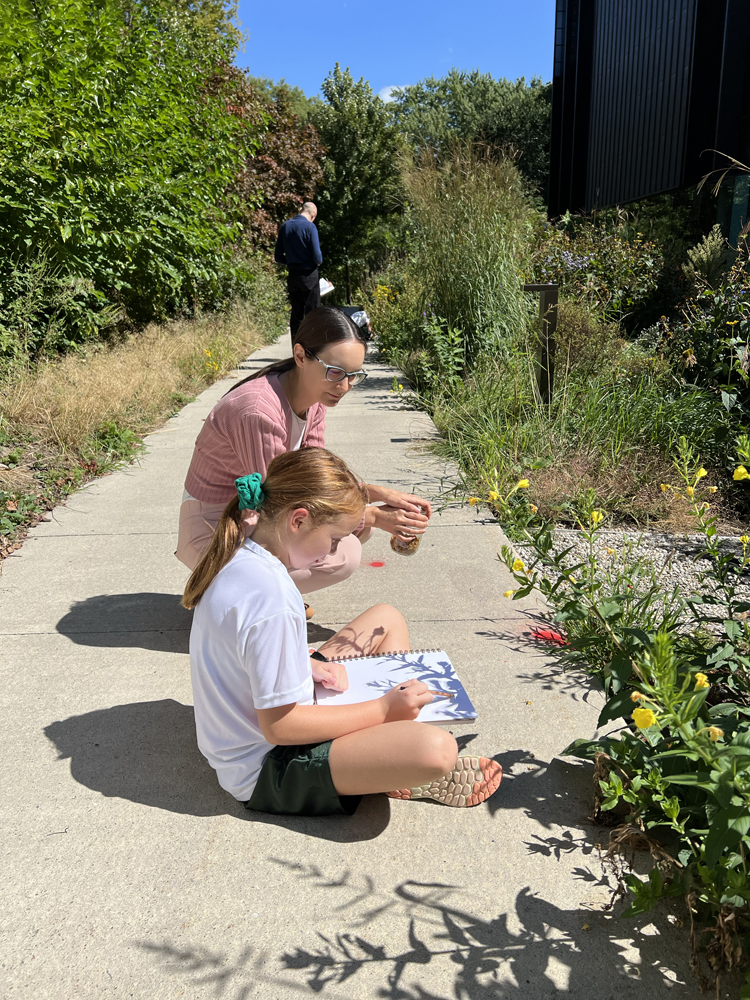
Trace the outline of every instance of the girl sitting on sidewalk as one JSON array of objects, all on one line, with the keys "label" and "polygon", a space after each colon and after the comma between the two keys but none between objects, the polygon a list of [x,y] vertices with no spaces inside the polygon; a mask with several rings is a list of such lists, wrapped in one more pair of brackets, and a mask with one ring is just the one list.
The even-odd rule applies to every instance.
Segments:
[{"label": "girl sitting on sidewalk", "polygon": [[[350,389],[364,379],[366,344],[360,329],[338,309],[321,307],[306,315],[296,335],[292,357],[263,369],[234,386],[213,408],[197,438],[186,480],[180,515],[177,557],[192,571],[208,546],[223,509],[235,493],[234,481],[240,472],[265,474],[270,462],[279,454],[306,446],[323,446],[326,408],[337,406]],[[368,486],[370,500],[383,502],[381,506],[368,506],[355,531],[342,540],[338,550],[311,569],[291,570],[293,581],[304,595],[349,578],[361,561],[361,546],[374,526],[408,542],[425,531],[431,510],[427,500],[386,487]],[[245,520],[245,534],[250,533],[258,515],[249,512]]]},{"label": "girl sitting on sidewalk", "polygon": [[[251,809],[282,814],[319,815],[353,813],[362,795],[383,792],[397,798],[427,797],[453,805],[476,805],[490,796],[499,785],[503,771],[493,759],[457,756],[456,740],[442,728],[414,722],[422,706],[433,700],[425,683],[413,679],[373,701],[344,706],[318,706],[313,703],[314,681],[341,691],[349,687],[344,664],[309,659],[303,602],[289,572],[316,567],[359,525],[369,496],[342,460],[320,447],[282,454],[272,461],[263,482],[257,473],[237,480],[238,494],[225,509],[209,547],[189,579],[182,605],[196,609],[190,637],[191,671],[199,749],[216,770],[220,785]],[[389,605],[377,605],[364,612],[321,647],[323,656],[362,655],[409,649],[409,634],[403,617]],[[245,510],[259,510],[259,519],[251,538],[245,538],[241,520]]]}]

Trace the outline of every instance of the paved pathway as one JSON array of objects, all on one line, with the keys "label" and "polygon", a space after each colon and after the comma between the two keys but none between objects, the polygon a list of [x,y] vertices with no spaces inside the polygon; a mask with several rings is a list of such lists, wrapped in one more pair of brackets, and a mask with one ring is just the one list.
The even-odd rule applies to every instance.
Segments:
[{"label": "paved pathway", "polygon": [[[178,606],[186,573],[172,556],[182,481],[201,422],[232,381],[215,385],[149,438],[142,462],[94,483],[73,497],[6,562],[0,582],[4,790],[1,996],[38,1000],[80,998],[290,998],[319,993],[337,1000],[387,997],[409,1000],[572,997],[576,999],[699,997],[687,973],[686,933],[670,927],[666,909],[653,918],[624,922],[602,909],[610,895],[594,845],[605,833],[589,825],[590,771],[554,756],[574,737],[593,733],[601,697],[578,678],[561,675],[525,638],[529,619],[501,596],[511,582],[495,556],[504,540],[500,529],[472,510],[449,509],[436,519],[415,558],[397,557],[381,532],[367,544],[362,568],[345,585],[314,595],[317,638],[377,601],[388,600],[406,613],[415,645],[447,648],[479,708],[480,722],[462,735],[470,747],[501,760],[506,778],[493,800],[469,812],[370,796],[351,819],[289,819],[250,814],[223,793],[195,747],[187,650],[190,616]],[[328,442],[364,479],[435,494],[443,469],[423,449],[434,426],[389,393],[393,371],[374,364],[370,380],[330,414]],[[284,356],[286,341],[255,353],[248,368]]]}]

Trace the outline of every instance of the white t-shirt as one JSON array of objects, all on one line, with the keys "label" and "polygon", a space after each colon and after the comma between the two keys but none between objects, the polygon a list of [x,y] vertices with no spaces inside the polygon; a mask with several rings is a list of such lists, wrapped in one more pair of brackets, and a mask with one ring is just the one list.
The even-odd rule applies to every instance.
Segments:
[{"label": "white t-shirt", "polygon": [[300,417],[292,410],[292,432],[291,439],[292,445],[290,450],[300,450],[305,433],[307,420]]},{"label": "white t-shirt", "polygon": [[216,576],[196,607],[190,637],[190,659],[198,746],[216,772],[221,786],[242,802],[250,799],[263,763],[272,746],[264,738],[258,723],[257,711],[295,703],[312,705],[314,690],[308,651],[305,613],[303,599],[282,562],[248,538],[232,559]]}]

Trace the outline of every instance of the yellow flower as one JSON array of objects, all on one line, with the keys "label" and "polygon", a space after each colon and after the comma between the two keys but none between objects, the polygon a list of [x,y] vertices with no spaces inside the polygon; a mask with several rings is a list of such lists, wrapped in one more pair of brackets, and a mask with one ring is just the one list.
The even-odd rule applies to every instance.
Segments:
[{"label": "yellow flower", "polygon": [[739,537],[739,539],[743,546],[749,544],[750,542],[750,536],[749,536],[745,534]]},{"label": "yellow flower", "polygon": [[638,691],[632,692],[630,697],[632,702],[637,702],[646,698],[644,694]]},{"label": "yellow flower", "polygon": [[574,584],[577,583],[577,580],[575,576],[571,574],[569,577],[569,581]]},{"label": "yellow flower", "polygon": [[696,479],[699,479],[704,477],[707,476],[707,471],[703,468],[701,467],[696,474]]},{"label": "yellow flower", "polygon": [[711,741],[715,742],[724,736],[724,732],[721,728],[714,726],[710,726],[708,732]]},{"label": "yellow flower", "polygon": [[656,723],[656,715],[651,709],[637,708],[633,712],[633,719],[636,725],[640,729],[648,729]]},{"label": "yellow flower", "polygon": [[713,493],[717,492],[718,488],[719,487],[714,486],[710,486],[708,487],[707,488],[708,492],[713,494]]},{"label": "yellow flower", "polygon": [[660,487],[661,491],[665,493],[670,489],[670,485],[661,482]]},{"label": "yellow flower", "polygon": [[732,326],[737,325],[739,321],[735,320],[736,321],[727,321],[726,325],[728,325]]},{"label": "yellow flower", "polygon": [[695,690],[711,687],[709,682],[706,674],[700,672],[695,675]]},{"label": "yellow flower", "polygon": [[750,478],[750,474],[745,467],[746,466],[740,465],[734,472],[733,477],[734,481],[742,481]]},{"label": "yellow flower", "polygon": [[521,572],[525,571],[525,566],[523,562],[520,558],[516,558],[512,565],[512,570],[515,572]]},{"label": "yellow flower", "polygon": [[492,502],[493,501],[497,500],[499,495],[496,491],[490,491],[489,494],[489,498]]},{"label": "yellow flower", "polygon": [[468,501],[471,506],[475,505],[479,502],[479,498],[475,497],[470,497]]},{"label": "yellow flower", "polygon": [[536,505],[532,504],[530,504],[530,508],[533,514],[538,512],[538,508]]},{"label": "yellow flower", "polygon": [[604,518],[604,512],[596,510],[591,513],[591,521],[595,524],[599,524]]},{"label": "yellow flower", "polygon": [[686,487],[686,493],[688,497],[692,498],[694,495],[694,488],[690,486]]},{"label": "yellow flower", "polygon": [[528,488],[529,486],[529,480],[527,479],[520,479],[517,484],[517,488],[522,489]]},{"label": "yellow flower", "polygon": [[511,589],[504,592],[503,595],[504,597],[509,599],[513,597],[515,593],[515,591]]}]

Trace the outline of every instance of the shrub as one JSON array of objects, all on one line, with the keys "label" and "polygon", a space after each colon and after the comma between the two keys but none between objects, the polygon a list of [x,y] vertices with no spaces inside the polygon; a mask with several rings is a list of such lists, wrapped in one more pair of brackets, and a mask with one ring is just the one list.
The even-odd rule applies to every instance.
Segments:
[{"label": "shrub", "polygon": [[246,156],[256,147],[258,130],[236,112],[218,70],[232,58],[235,41],[223,3],[214,4],[221,16],[203,19],[199,5],[136,1],[125,6],[118,0],[50,0],[42,5],[23,0],[0,6],[0,232],[4,252],[0,284],[7,292],[17,271],[47,261],[53,279],[83,281],[88,299],[81,307],[67,309],[65,339],[75,343],[89,338],[100,298],[123,307],[138,323],[194,307],[197,302],[213,308],[240,290],[247,276],[230,249],[238,234],[236,212],[225,196]]},{"label": "shrub", "polygon": [[41,354],[57,352],[100,337],[122,319],[123,310],[108,301],[103,293],[95,289],[93,281],[55,272],[45,258],[41,256],[24,262],[7,263],[7,269],[0,288],[0,358],[10,359],[25,356],[33,358]]},{"label": "shrub", "polygon": [[585,219],[573,219],[567,214],[559,224],[540,229],[530,269],[534,281],[558,283],[564,295],[597,310],[608,320],[622,321],[628,314],[642,307],[657,288],[662,262],[662,253],[658,246],[638,235],[628,239],[609,229],[605,224]]},{"label": "shrub", "polygon": [[[594,542],[607,517],[591,503],[578,524],[589,543],[588,559],[570,566],[565,552],[554,555],[550,525],[522,533],[534,553],[528,567],[506,546],[502,554],[519,587],[505,595],[517,599],[539,589],[567,635],[556,653],[565,664],[581,667],[602,680],[607,698],[598,726],[625,720],[619,736],[577,740],[562,752],[595,761],[595,793],[598,815],[611,815],[618,825],[611,838],[613,846],[636,842],[649,847],[656,863],[646,883],[633,874],[624,879],[633,897],[625,917],[649,911],[662,895],[681,895],[687,899],[691,924],[695,914],[708,926],[707,960],[717,975],[739,961],[750,899],[746,854],[750,841],[750,627],[747,620],[750,604],[738,591],[739,576],[750,566],[750,537],[742,536],[740,552],[729,551],[719,542],[712,487],[702,486],[706,473],[685,439],[679,444],[678,486],[662,486],[690,509],[713,569],[702,577],[700,593],[664,595],[655,574],[645,587],[632,587],[633,567],[626,561],[614,572],[602,568]],[[491,504],[500,511],[512,497],[494,497]]]},{"label": "shrub", "polygon": [[738,424],[746,424],[750,416],[750,278],[743,258],[716,290],[709,287],[685,304],[681,317],[671,320],[665,318],[641,336],[640,342],[667,359],[687,383],[705,388],[715,395]]}]

